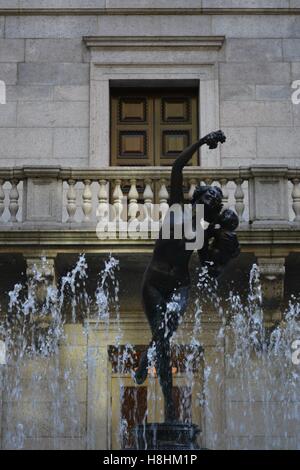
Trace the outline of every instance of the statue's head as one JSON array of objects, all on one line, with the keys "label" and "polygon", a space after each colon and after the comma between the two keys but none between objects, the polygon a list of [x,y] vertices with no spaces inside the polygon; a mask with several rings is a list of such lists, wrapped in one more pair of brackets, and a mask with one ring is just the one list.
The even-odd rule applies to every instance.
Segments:
[{"label": "statue's head", "polygon": [[226,230],[234,231],[238,226],[239,224],[239,219],[236,213],[233,211],[229,209],[225,209],[219,216],[218,218],[218,222],[221,227]]},{"label": "statue's head", "polygon": [[206,222],[213,222],[222,209],[222,200],[223,196],[222,192],[220,188],[216,186],[203,186],[197,185],[193,193],[192,202],[193,205],[198,204],[204,204],[204,214]]}]

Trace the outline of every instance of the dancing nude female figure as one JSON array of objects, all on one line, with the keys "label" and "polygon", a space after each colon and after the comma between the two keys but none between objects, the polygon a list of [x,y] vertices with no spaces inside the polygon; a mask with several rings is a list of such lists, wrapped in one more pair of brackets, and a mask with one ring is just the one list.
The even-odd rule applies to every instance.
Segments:
[{"label": "dancing nude female figure", "polygon": [[[170,340],[187,308],[190,286],[189,263],[193,251],[186,249],[186,239],[183,235],[180,239],[164,239],[161,232],[156,242],[152,258],[144,274],[142,289],[143,306],[152,332],[152,339],[150,346],[155,344],[156,354],[156,367],[165,402],[165,422],[174,421],[174,405],[172,397],[172,373]],[[222,191],[217,186],[197,186],[193,194],[192,205],[203,204],[204,208],[204,219],[209,224],[204,236],[204,245],[198,252],[201,265],[207,261],[211,261],[211,274],[218,277],[231,257],[236,256],[239,251],[236,235],[233,231],[238,225],[238,218],[231,210],[224,211],[224,229],[218,219],[222,208]],[[184,205],[183,184],[183,177],[182,170],[199,147],[206,144],[211,148],[217,148],[218,142],[225,143],[225,137],[222,131],[217,131],[209,134],[187,148],[179,155],[172,166],[170,196],[170,207],[175,204]],[[136,383],[141,384],[146,380],[148,372],[148,363],[147,350],[142,355],[135,376]],[[168,313],[168,305],[175,300],[176,308]],[[214,237],[212,248],[209,247],[209,240]],[[221,229],[215,230],[216,222],[221,225]],[[192,223],[196,222],[195,215]]]}]

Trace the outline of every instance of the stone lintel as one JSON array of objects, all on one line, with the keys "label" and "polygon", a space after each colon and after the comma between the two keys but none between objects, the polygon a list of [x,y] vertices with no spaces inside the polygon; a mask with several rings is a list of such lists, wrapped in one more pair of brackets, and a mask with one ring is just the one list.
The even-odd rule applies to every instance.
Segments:
[{"label": "stone lintel", "polygon": [[190,48],[196,49],[200,48],[217,49],[221,48],[225,40],[225,36],[156,36],[146,37],[144,36],[91,36],[85,37],[83,39],[87,47],[106,49],[117,48],[127,49],[136,48],[183,48],[186,50]]}]

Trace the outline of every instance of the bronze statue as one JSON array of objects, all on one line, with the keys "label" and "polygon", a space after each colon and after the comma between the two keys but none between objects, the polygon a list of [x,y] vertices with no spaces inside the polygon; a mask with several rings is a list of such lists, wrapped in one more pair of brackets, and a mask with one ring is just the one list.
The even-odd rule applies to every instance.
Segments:
[{"label": "bronze statue", "polygon": [[[156,355],[156,367],[165,402],[165,421],[171,423],[174,419],[174,406],[172,396],[172,373],[170,340],[178,325],[187,307],[190,287],[189,262],[193,251],[186,249],[186,239],[163,238],[160,231],[159,237],[156,242],[152,258],[144,274],[142,289],[143,306],[152,331],[152,339],[150,345],[155,345]],[[204,219],[209,224],[204,233],[204,245],[198,252],[200,262],[202,266],[206,264],[210,275],[215,277],[219,276],[230,259],[238,255],[239,251],[239,245],[234,231],[238,224],[238,218],[234,212],[227,209],[221,214],[223,193],[218,186],[197,186],[193,194],[192,203],[193,209],[198,204],[204,204]],[[211,148],[216,148],[219,142],[224,143],[226,138],[222,131],[217,131],[209,134],[187,148],[176,158],[172,167],[169,205],[184,204],[183,183],[183,177],[182,170],[199,147],[206,144]],[[141,356],[139,366],[135,373],[135,382],[141,384],[146,380],[148,371],[148,349]],[[197,221],[193,214],[193,225]],[[219,228],[214,227],[218,224]]]}]

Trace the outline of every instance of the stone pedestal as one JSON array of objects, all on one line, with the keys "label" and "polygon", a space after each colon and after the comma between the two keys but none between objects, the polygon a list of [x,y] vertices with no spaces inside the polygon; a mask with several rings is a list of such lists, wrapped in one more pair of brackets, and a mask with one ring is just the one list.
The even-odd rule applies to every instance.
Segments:
[{"label": "stone pedestal", "polygon": [[136,444],[136,449],[141,450],[176,450],[180,451],[187,450],[195,450],[200,448],[197,442],[197,437],[200,432],[199,426],[192,424],[188,424],[177,422],[172,423],[155,423],[143,425],[140,425],[134,428],[133,432]]},{"label": "stone pedestal", "polygon": [[63,187],[62,180],[58,178],[59,169],[51,167],[47,167],[47,173],[48,177],[41,178],[43,174],[41,169],[37,169],[37,176],[30,175],[27,179],[24,179],[23,196],[23,224],[28,226],[41,227],[53,226],[57,223],[60,224],[62,219],[62,211]]},{"label": "stone pedestal", "polygon": [[265,317],[264,319],[267,325],[272,325],[276,322],[280,321],[282,317],[281,304],[283,300],[284,294],[285,259],[286,258],[258,258],[258,263],[260,270],[260,277],[262,289],[262,298]]},{"label": "stone pedestal", "polygon": [[255,228],[267,226],[273,228],[284,226],[289,224],[288,196],[287,171],[286,167],[275,167],[271,175],[267,167],[261,166],[251,168],[252,177],[249,180],[249,218]]}]

